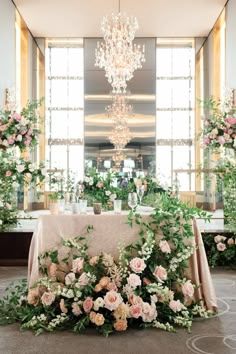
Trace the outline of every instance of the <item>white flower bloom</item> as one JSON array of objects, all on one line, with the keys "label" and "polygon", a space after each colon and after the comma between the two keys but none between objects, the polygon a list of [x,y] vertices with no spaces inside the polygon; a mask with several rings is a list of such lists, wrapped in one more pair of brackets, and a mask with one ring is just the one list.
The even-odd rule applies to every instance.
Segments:
[{"label": "white flower bloom", "polygon": [[13,188],[18,188],[19,187],[19,183],[15,182],[12,183]]},{"label": "white flower bloom", "polygon": [[18,136],[17,134],[16,141],[17,141],[21,142],[22,140],[22,135],[20,133]]},{"label": "white flower bloom", "polygon": [[18,164],[20,165],[16,166],[17,173],[18,171],[19,173],[23,172],[25,168],[24,165]]},{"label": "white flower bloom", "polygon": [[94,301],[93,306],[94,310],[97,311],[99,310],[99,308],[104,306],[104,299],[100,297],[99,297]]}]

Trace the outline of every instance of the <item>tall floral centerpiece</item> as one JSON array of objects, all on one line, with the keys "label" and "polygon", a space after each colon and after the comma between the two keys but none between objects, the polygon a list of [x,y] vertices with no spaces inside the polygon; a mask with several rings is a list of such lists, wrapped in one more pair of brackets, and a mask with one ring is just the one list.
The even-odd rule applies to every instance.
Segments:
[{"label": "tall floral centerpiece", "polygon": [[38,143],[38,139],[40,132],[38,125],[39,122],[38,109],[42,102],[43,101],[34,101],[28,102],[27,106],[18,112],[14,104],[7,104],[6,108],[0,111],[0,231],[4,231],[11,226],[17,224],[17,207],[15,199],[16,191],[24,186],[37,185],[44,180],[46,171],[44,167],[43,163],[37,164],[29,160],[23,152],[34,147]]},{"label": "tall floral centerpiece", "polygon": [[207,113],[203,120],[202,143],[204,148],[213,152],[221,152],[221,157],[216,164],[216,166],[213,170],[219,178],[218,180],[222,181],[223,188],[224,208],[224,213],[225,221],[236,217],[236,171],[235,167],[236,159],[235,161],[236,143],[236,108],[233,102],[233,95],[232,91],[228,91],[222,100],[216,100],[212,97],[207,101],[204,102],[204,107]]}]

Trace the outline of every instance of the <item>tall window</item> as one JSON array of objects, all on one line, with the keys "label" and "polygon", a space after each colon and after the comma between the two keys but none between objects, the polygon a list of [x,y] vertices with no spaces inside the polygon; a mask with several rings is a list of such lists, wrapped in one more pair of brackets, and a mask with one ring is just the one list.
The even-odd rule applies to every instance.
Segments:
[{"label": "tall window", "polygon": [[84,158],[83,138],[84,134],[84,82],[83,75],[84,71],[83,62],[83,41],[79,40],[57,41],[51,40],[47,42],[46,57],[46,158],[49,163],[49,169],[55,168],[64,170],[68,174],[69,171],[73,171],[79,179],[82,177],[84,168],[83,164]]},{"label": "tall window", "polygon": [[[168,184],[173,185],[175,182],[176,170],[184,169],[187,172],[194,168],[195,153],[193,144],[195,132],[194,113],[194,64],[194,41],[181,39],[175,40],[170,40],[158,39],[156,53],[156,104],[156,129],[157,145],[156,150],[157,168],[157,172],[164,181],[168,180]],[[190,173],[178,173],[178,182],[180,190],[192,190],[195,188],[194,179],[194,174]]]}]

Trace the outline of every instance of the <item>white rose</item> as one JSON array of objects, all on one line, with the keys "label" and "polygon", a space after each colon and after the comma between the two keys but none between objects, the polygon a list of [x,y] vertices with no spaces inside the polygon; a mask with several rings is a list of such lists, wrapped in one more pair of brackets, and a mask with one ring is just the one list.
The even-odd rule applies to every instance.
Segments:
[{"label": "white rose", "polygon": [[72,283],[75,279],[75,275],[72,271],[71,273],[68,273],[65,278],[65,284],[68,285],[72,284]]},{"label": "white rose", "polygon": [[109,191],[105,191],[106,196],[110,196],[111,194],[111,192]]},{"label": "white rose", "polygon": [[17,141],[21,142],[22,140],[22,135],[20,133],[18,136],[17,134],[16,141]]},{"label": "white rose", "polygon": [[22,172],[23,172],[25,168],[24,165],[18,165],[16,168],[17,172],[21,173]]},{"label": "white rose", "polygon": [[41,174],[44,176],[46,176],[47,172],[47,169],[46,168],[42,168],[41,170]]},{"label": "white rose", "polygon": [[87,183],[89,183],[90,179],[89,177],[85,176],[84,181]]},{"label": "white rose", "polygon": [[34,164],[29,164],[29,166],[28,167],[30,172],[32,172],[36,169],[35,168]]},{"label": "white rose", "polygon": [[93,306],[94,310],[97,311],[99,310],[99,308],[104,306],[104,299],[100,297],[99,297],[94,301]]},{"label": "white rose", "polygon": [[109,197],[111,201],[114,201],[116,198],[117,197],[116,194],[111,194],[110,197]]}]

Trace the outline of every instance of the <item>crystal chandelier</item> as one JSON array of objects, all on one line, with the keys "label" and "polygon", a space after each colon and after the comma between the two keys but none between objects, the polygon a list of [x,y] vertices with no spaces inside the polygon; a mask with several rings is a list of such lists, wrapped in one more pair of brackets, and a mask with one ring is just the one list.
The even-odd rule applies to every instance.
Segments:
[{"label": "crystal chandelier", "polygon": [[108,106],[105,108],[109,118],[111,118],[115,125],[118,126],[123,126],[127,125],[129,116],[131,116],[133,112],[133,106],[129,104],[128,103],[127,97],[124,95],[114,95],[112,104]]},{"label": "crystal chandelier", "polygon": [[118,150],[122,150],[128,143],[131,139],[132,137],[129,128],[126,126],[115,126],[112,131],[110,136],[109,137],[110,142],[113,144],[115,149]]},{"label": "crystal chandelier", "polygon": [[101,28],[103,33],[104,41],[97,43],[97,47],[95,50],[95,66],[105,69],[105,75],[107,78],[113,89],[112,93],[119,93],[126,92],[127,83],[133,76],[133,72],[137,69],[141,68],[142,64],[145,60],[144,54],[145,48],[133,43],[135,33],[138,28],[138,23],[136,17],[133,16],[129,17],[119,11],[118,15],[113,14],[110,16],[105,16],[102,21]]}]

